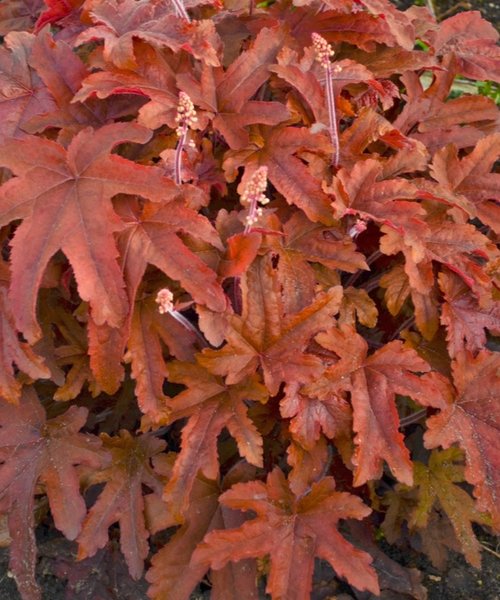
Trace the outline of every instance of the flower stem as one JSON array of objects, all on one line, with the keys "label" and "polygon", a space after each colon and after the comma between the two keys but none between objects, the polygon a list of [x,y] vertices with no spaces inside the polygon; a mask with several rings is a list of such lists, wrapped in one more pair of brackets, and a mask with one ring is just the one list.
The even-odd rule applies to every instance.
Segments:
[{"label": "flower stem", "polygon": [[330,135],[333,147],[334,147],[334,153],[332,159],[333,166],[338,167],[340,159],[340,149],[337,119],[332,76],[332,68],[329,62],[325,69],[326,75],[326,86],[327,98],[328,112],[330,124]]},{"label": "flower stem", "polygon": [[185,146],[187,142],[188,128],[186,124],[182,125],[182,134],[175,149],[174,173],[175,182],[178,186],[182,184],[182,155]]}]

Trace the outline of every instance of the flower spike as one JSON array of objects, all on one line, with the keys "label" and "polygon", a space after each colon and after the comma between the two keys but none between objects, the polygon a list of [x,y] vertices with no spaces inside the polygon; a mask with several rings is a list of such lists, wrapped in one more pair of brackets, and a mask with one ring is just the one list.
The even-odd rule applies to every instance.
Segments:
[{"label": "flower spike", "polygon": [[338,65],[332,69],[331,59],[335,53],[332,47],[322,36],[317,33],[313,33],[311,37],[317,60],[325,70],[327,99],[328,110],[330,125],[329,129],[331,141],[334,148],[334,153],[332,162],[335,167],[339,166],[340,154],[340,150],[337,119],[332,79],[333,72],[338,72],[342,69]]},{"label": "flower spike", "polygon": [[182,153],[186,146],[194,147],[194,143],[192,140],[188,142],[188,136],[189,130],[195,127],[198,121],[195,108],[189,96],[182,90],[179,94],[179,100],[176,118],[177,127],[176,132],[179,138],[175,153],[175,181],[179,186],[182,182]]},{"label": "flower spike", "polygon": [[267,186],[267,178],[268,170],[266,166],[262,166],[253,174],[251,178],[246,184],[243,192],[241,196],[241,203],[249,206],[249,212],[245,220],[246,223],[244,233],[248,233],[264,212],[261,207],[269,203],[269,198],[266,197],[265,193]]}]

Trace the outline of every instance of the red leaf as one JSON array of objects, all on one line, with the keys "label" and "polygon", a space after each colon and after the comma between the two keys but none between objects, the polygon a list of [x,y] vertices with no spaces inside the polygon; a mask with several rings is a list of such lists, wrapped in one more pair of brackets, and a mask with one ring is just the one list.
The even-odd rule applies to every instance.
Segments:
[{"label": "red leaf", "polygon": [[14,363],[21,372],[25,373],[34,379],[50,377],[50,373],[41,357],[37,356],[29,345],[20,341],[15,327],[10,305],[7,300],[7,290],[0,278],[0,337],[2,341],[0,345],[0,396],[12,403],[17,403],[21,395],[22,384],[15,376]]},{"label": "red leaf", "polygon": [[120,68],[134,70],[137,66],[134,50],[133,40],[139,38],[157,48],[167,47],[176,52],[184,50],[190,53],[196,58],[214,67],[219,64],[218,54],[220,41],[212,21],[206,20],[189,23],[173,14],[174,8],[171,4],[160,0],[99,0],[91,2],[89,14],[96,25],[83,31],[76,40],[77,45],[100,39],[104,40],[104,58]]},{"label": "red leaf", "polygon": [[442,305],[441,316],[441,321],[447,328],[448,351],[451,357],[455,357],[464,348],[474,353],[485,347],[487,340],[485,330],[490,330],[493,335],[500,335],[500,302],[492,301],[490,306],[481,307],[465,284],[456,276],[452,273],[443,272],[439,276],[439,283],[446,302]]},{"label": "red leaf", "polygon": [[107,70],[90,73],[83,81],[72,102],[87,102],[90,97],[95,96],[101,100],[115,94],[133,94],[150,97],[150,101],[139,109],[138,122],[151,129],[155,129],[166,123],[172,128],[176,128],[175,117],[179,99],[176,90],[176,69],[182,62],[177,56],[166,54],[142,42],[136,42],[134,49],[138,64],[136,71],[121,70],[108,65]]},{"label": "red leaf", "polygon": [[221,504],[236,509],[255,512],[257,516],[236,529],[210,532],[194,553],[192,564],[209,564],[216,569],[221,568],[230,561],[237,561],[245,558],[270,556],[271,563],[267,591],[277,598],[298,599],[310,597],[315,555],[328,561],[339,576],[346,578],[350,584],[361,590],[367,589],[375,594],[380,593],[375,573],[370,565],[371,557],[350,544],[337,530],[338,520],[347,518],[362,519],[371,512],[357,496],[335,491],[334,480],[329,477],[313,484],[309,492],[297,498],[290,489],[282,472],[277,467],[268,477],[266,484],[257,481],[236,484],[220,497]]},{"label": "red leaf", "polygon": [[500,174],[490,172],[494,166],[496,161],[500,155],[500,132],[486,137],[479,141],[470,154],[460,160],[457,149],[451,145],[443,148],[435,154],[431,168],[432,175],[439,182],[440,187],[434,194],[438,196],[442,194],[446,200],[466,210],[471,218],[477,217],[485,224],[491,227],[500,236]]},{"label": "red leaf", "polygon": [[279,289],[279,281],[273,273],[272,258],[268,256],[259,261],[255,261],[241,280],[243,304],[242,316],[232,315],[226,336],[228,343],[219,350],[205,349],[197,360],[214,374],[226,376],[226,384],[238,383],[248,375],[252,375],[260,364],[263,371],[264,381],[272,396],[278,392],[281,382],[308,381],[323,371],[321,361],[316,357],[304,351],[311,339],[318,331],[327,328],[332,315],[338,311],[342,295],[340,286],[333,287],[328,292],[318,295],[314,302],[295,314],[285,315],[283,309],[283,303]]},{"label": "red leaf", "polygon": [[288,110],[281,103],[252,100],[258,90],[269,77],[269,67],[274,61],[284,38],[284,32],[280,30],[271,30],[266,28],[259,33],[250,49],[241,53],[225,72],[205,65],[202,69],[200,83],[191,76],[180,74],[177,79],[178,84],[191,98],[194,103],[202,108],[212,120],[213,127],[221,133],[230,147],[236,150],[245,147],[250,141],[246,126],[258,123],[274,125],[286,120],[289,115]]},{"label": "red leaf", "polygon": [[29,63],[33,48],[37,38],[25,32],[7,34],[4,44],[0,49],[0,139],[11,137],[21,138],[27,136],[26,125],[34,116],[53,111],[55,107],[54,100],[37,74],[30,67]]},{"label": "red leaf", "polygon": [[[357,487],[370,480],[380,478],[382,474],[382,460],[386,461],[394,475],[399,481],[412,485],[412,465],[408,450],[404,444],[404,436],[398,431],[399,421],[395,399],[396,394],[408,396],[421,403],[426,403],[429,396],[436,393],[436,385],[431,379],[414,374],[428,372],[431,368],[412,349],[406,348],[398,340],[388,343],[371,355],[367,356],[368,346],[366,341],[351,328],[344,325],[341,329],[331,329],[316,336],[316,340],[324,347],[336,353],[340,358],[339,362],[328,368],[324,376],[329,383],[332,395],[341,391],[349,391],[353,408],[353,428],[356,433],[355,441],[357,448],[352,460],[355,465],[354,483]],[[306,386],[303,393],[308,394],[310,386]],[[315,395],[313,383],[311,395]]]},{"label": "red leaf", "polygon": [[38,481],[44,485],[56,527],[70,540],[76,539],[87,511],[85,503],[80,494],[79,478],[76,465],[85,465],[97,469],[104,463],[100,441],[94,436],[77,432],[86,424],[87,412],[86,408],[73,406],[61,416],[46,421],[45,412],[33,389],[25,389],[18,407],[0,402],[0,510],[8,513],[9,530],[12,538],[10,567],[14,574],[20,592],[26,600],[39,600],[41,596],[34,578],[36,559],[36,549],[34,533],[34,497]]},{"label": "red leaf", "polygon": [[98,325],[107,322],[114,327],[120,325],[127,312],[127,300],[123,287],[122,275],[116,261],[117,252],[112,233],[120,229],[119,219],[113,211],[109,198],[121,192],[141,194],[157,201],[166,199],[177,189],[173,182],[163,176],[160,170],[131,162],[110,153],[113,147],[126,140],[143,143],[152,135],[140,126],[130,123],[116,123],[94,132],[90,128],[78,133],[67,150],[50,140],[32,137],[29,141],[9,140],[0,147],[0,163],[10,168],[18,177],[11,179],[0,188],[1,211],[0,223],[8,223],[15,219],[23,219],[22,225],[18,227],[13,241],[11,299],[16,309],[15,313],[17,326],[31,342],[41,335],[35,313],[37,294],[43,273],[51,257],[61,249],[72,263],[81,298],[90,302],[93,318]]},{"label": "red leaf", "polygon": [[182,448],[174,466],[171,478],[165,490],[165,496],[173,513],[179,521],[183,521],[183,512],[188,505],[188,501],[196,476],[200,470],[206,478],[214,480],[219,476],[219,466],[217,456],[217,438],[225,426],[237,443],[240,455],[253,465],[262,466],[262,439],[259,432],[247,414],[248,409],[246,403],[249,400],[264,402],[268,399],[268,392],[255,376],[249,377],[238,383],[227,385],[200,366],[188,363],[172,362],[168,365],[169,381],[185,384],[187,389],[168,401],[171,412],[168,422],[190,417],[182,432]]},{"label": "red leaf", "polygon": [[442,54],[453,52],[457,61],[457,72],[466,77],[479,80],[492,80],[500,83],[500,49],[497,44],[499,35],[493,25],[484,19],[479,11],[472,11],[454,15],[441,23],[435,38],[434,44],[436,53]]},{"label": "red leaf", "polygon": [[5,36],[10,32],[17,31],[26,31],[31,29],[39,13],[43,6],[43,0],[10,0],[0,5],[0,35]]},{"label": "red leaf", "polygon": [[331,145],[324,135],[312,134],[309,128],[285,127],[277,128],[261,127],[262,137],[258,142],[258,148],[253,145],[239,152],[231,151],[227,153],[224,163],[224,168],[230,180],[234,179],[238,167],[245,165],[245,172],[238,189],[242,194],[245,184],[259,167],[266,166],[268,170],[268,179],[285,198],[289,204],[293,204],[300,208],[311,221],[332,225],[333,218],[327,195],[321,188],[320,183],[307,166],[295,154],[302,150],[306,150],[327,156],[331,156]]}]

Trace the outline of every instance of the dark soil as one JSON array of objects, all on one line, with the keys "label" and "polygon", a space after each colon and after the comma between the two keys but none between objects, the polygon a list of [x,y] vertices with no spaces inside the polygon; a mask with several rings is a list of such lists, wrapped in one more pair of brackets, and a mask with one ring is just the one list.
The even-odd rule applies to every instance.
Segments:
[{"label": "dark soil", "polygon": [[[143,580],[136,582],[129,577],[116,543],[94,558],[78,563],[74,561],[75,544],[58,537],[54,538],[52,533],[44,528],[39,528],[37,577],[43,591],[42,600],[147,600],[147,583]],[[479,571],[468,565],[461,555],[450,553],[446,571],[440,572],[422,555],[411,550],[403,551],[393,546],[382,544],[385,554],[404,567],[418,580],[420,576],[415,569],[421,572],[421,583],[428,591],[427,600],[500,600],[500,540],[480,531],[478,536],[483,547],[491,551],[484,550],[482,556],[482,567]],[[329,565],[318,561],[313,584],[312,600],[376,600],[371,593],[360,593],[337,580]],[[396,571],[386,562],[376,559],[375,563],[382,581],[381,569],[391,571],[386,579],[390,584],[377,600],[410,600],[416,596],[403,593],[404,585],[395,580]],[[13,579],[8,574],[8,549],[0,549],[0,600],[21,600]],[[210,591],[201,589],[192,594],[192,600],[210,600]],[[260,600],[270,599],[263,592]]]}]

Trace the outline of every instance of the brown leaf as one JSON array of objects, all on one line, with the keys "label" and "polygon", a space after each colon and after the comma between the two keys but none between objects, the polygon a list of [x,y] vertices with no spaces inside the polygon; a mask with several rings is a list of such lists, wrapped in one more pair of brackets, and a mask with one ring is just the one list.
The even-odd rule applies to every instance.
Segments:
[{"label": "brown leaf", "polygon": [[151,465],[151,458],[164,449],[166,443],[148,434],[133,437],[127,430],[121,430],[118,436],[112,437],[102,433],[103,446],[112,456],[112,464],[108,469],[91,474],[88,483],[105,483],[104,488],[83,523],[82,529],[77,539],[79,545],[78,558],[82,559],[92,556],[101,548],[105,547],[109,539],[108,528],[117,521],[120,525],[120,545],[131,576],[136,580],[141,577],[143,570],[143,562],[149,553],[148,534],[145,523],[145,510],[142,487],[144,484],[161,496],[162,484]]},{"label": "brown leaf", "polygon": [[219,498],[221,503],[231,508],[256,512],[256,517],[246,522],[240,528],[229,530],[216,530],[208,534],[193,554],[192,565],[209,564],[217,570],[231,561],[237,561],[245,558],[270,556],[271,564],[267,588],[267,592],[278,598],[306,598],[310,595],[315,556],[328,561],[338,574],[360,590],[367,589],[375,594],[379,593],[377,578],[371,566],[371,556],[351,545],[337,530],[338,520],[348,518],[361,519],[368,515],[370,511],[359,498],[344,492],[336,492],[333,478],[327,477],[313,484],[309,492],[299,497],[295,496],[281,470],[276,468],[268,476],[266,485],[259,481],[236,484]]}]

